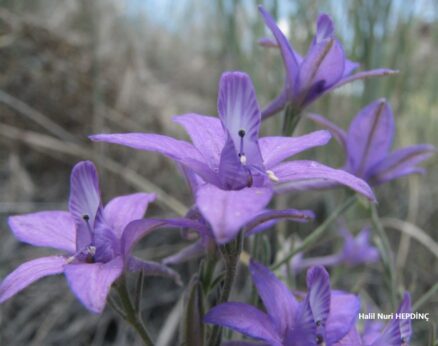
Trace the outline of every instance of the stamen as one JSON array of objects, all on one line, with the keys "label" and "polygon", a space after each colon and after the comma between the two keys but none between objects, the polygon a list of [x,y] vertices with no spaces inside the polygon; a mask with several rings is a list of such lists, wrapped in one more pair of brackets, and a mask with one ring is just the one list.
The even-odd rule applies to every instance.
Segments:
[{"label": "stamen", "polygon": [[246,157],[244,153],[244,145],[243,140],[246,133],[245,130],[241,129],[238,132],[239,137],[240,135],[240,144],[239,153],[238,155],[240,159],[241,164],[246,165],[247,161]]},{"label": "stamen", "polygon": [[82,217],[85,222],[88,222],[90,218],[89,215],[86,214],[85,213]]},{"label": "stamen", "polygon": [[88,214],[84,214],[82,217],[85,222],[90,233],[90,234],[93,233],[92,229],[89,222],[90,218]]},{"label": "stamen", "polygon": [[246,156],[242,153],[239,153],[239,158],[242,165],[246,165],[247,161],[247,160]]},{"label": "stamen", "polygon": [[279,182],[280,180],[275,174],[272,170],[267,170],[266,173],[267,174],[269,179],[274,182]]}]

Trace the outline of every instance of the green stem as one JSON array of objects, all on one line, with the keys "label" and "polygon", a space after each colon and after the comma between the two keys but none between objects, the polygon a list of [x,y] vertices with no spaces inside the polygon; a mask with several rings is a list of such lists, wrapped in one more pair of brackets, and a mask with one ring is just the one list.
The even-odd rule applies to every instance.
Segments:
[{"label": "green stem", "polygon": [[284,116],[282,134],[284,136],[292,136],[293,133],[300,119],[300,110],[296,109],[293,105],[289,104],[287,104],[284,112]]},{"label": "green stem", "polygon": [[416,303],[413,305],[412,310],[413,311],[418,311],[418,309],[424,305],[427,301],[437,293],[438,289],[438,283],[437,283],[429,289],[422,297],[418,299]]},{"label": "green stem", "polygon": [[128,322],[133,326],[140,336],[146,346],[153,346],[154,344],[147,331],[142,321],[137,314],[129,296],[129,293],[126,284],[126,280],[123,276],[116,287],[121,302],[126,314],[125,317]]},{"label": "green stem", "polygon": [[392,251],[388,238],[382,224],[381,224],[376,205],[372,204],[370,209],[372,222],[379,238],[382,246],[377,248],[379,248],[381,257],[386,271],[389,277],[389,288],[392,308],[395,309],[396,308],[397,292],[397,287],[394,262],[393,258]]},{"label": "green stem", "polygon": [[342,214],[352,206],[354,205],[357,199],[355,194],[347,199],[344,203],[338,206],[321,225],[316,228],[310,235],[306,237],[302,243],[288,254],[285,258],[282,259],[271,267],[272,270],[277,270],[281,266],[291,260],[293,256],[300,252],[304,251],[310,248],[315,245],[316,241],[323,235],[331,224]]},{"label": "green stem", "polygon": [[[225,266],[225,273],[224,282],[219,299],[216,305],[222,304],[228,301],[231,291],[235,276],[238,261],[242,250],[243,240],[243,234],[244,233],[240,232],[236,240],[228,244],[224,245],[221,249]],[[211,336],[210,336],[208,344],[210,346],[219,346],[221,342],[222,327],[215,325],[212,330]]]}]

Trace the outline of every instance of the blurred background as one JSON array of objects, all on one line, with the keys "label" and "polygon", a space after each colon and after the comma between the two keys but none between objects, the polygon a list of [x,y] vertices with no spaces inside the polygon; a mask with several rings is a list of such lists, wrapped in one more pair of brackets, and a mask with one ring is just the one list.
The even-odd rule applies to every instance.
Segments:
[{"label": "blurred background", "polygon": [[[397,76],[354,82],[319,100],[309,108],[346,127],[358,110],[377,97],[386,97],[393,106],[397,128],[394,147],[423,143],[438,144],[438,2],[433,0],[271,1],[236,0],[213,1],[191,0],[33,0],[0,0],[0,279],[23,261],[53,252],[24,245],[15,240],[7,226],[7,215],[53,209],[65,209],[69,191],[69,175],[74,163],[84,159],[92,159],[99,168],[104,201],[118,195],[139,191],[158,192],[159,198],[147,215],[175,216],[184,212],[193,202],[184,181],[170,161],[158,155],[105,144],[91,144],[86,135],[104,132],[154,132],[184,138],[185,134],[171,121],[172,115],[190,112],[216,115],[217,81],[224,70],[244,70],[253,77],[260,105],[265,105],[281,90],[283,69],[278,51],[259,47],[256,40],[268,34],[256,9],[260,1],[272,13],[297,50],[304,54],[315,31],[315,19],[321,11],[333,16],[337,33],[349,58],[361,63],[361,69],[385,67],[401,70]],[[141,344],[133,333],[108,307],[102,316],[92,316],[74,299],[62,277],[51,277],[36,283],[0,307],[0,345],[112,345]],[[426,162],[427,176],[405,178],[378,189],[379,211],[386,221],[387,229],[396,257],[399,279],[412,293],[414,302],[436,284],[438,276],[437,255],[409,236],[412,232],[420,237],[426,234],[437,240],[438,210],[438,171],[436,156]],[[183,289],[168,280],[153,278],[145,280],[144,315],[159,345],[174,345]],[[348,267],[337,273],[334,286],[370,295],[382,311],[390,313],[381,282],[381,269],[374,265],[352,272]],[[342,192],[295,194],[284,202],[292,207],[314,209],[321,221]],[[160,259],[185,245],[176,231],[165,238],[159,234],[150,237],[137,249],[144,258]],[[432,321],[415,323],[414,345],[426,345],[438,321],[438,298],[435,294],[420,311],[433,313]],[[328,146],[305,154],[335,167],[343,164],[340,147],[334,141]],[[263,132],[280,134],[281,116],[266,121]],[[357,232],[364,214],[349,214],[349,228]],[[196,261],[180,267],[185,283],[197,267]],[[328,253],[338,246],[333,236],[314,253]],[[296,133],[305,133],[316,128],[303,119]],[[311,231],[317,225],[293,227],[297,234]],[[362,282],[357,286],[357,275],[361,275]]]}]

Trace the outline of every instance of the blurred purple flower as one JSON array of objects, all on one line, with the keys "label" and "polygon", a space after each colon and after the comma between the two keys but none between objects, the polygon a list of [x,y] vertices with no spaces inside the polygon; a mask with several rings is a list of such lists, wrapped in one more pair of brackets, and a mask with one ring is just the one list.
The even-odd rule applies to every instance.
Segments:
[{"label": "blurred purple flower", "polygon": [[313,121],[331,131],[334,137],[339,141],[343,148],[346,156],[345,170],[363,179],[372,185],[378,185],[406,175],[426,172],[423,168],[416,167],[417,164],[425,160],[434,154],[436,150],[432,145],[422,144],[407,147],[390,152],[395,132],[394,117],[390,106],[383,98],[373,102],[361,110],[351,122],[348,133],[320,115],[313,114],[309,116]]},{"label": "blurred purple flower", "polygon": [[229,328],[255,339],[263,341],[268,345],[277,346],[314,346],[324,344],[328,346],[334,345],[346,335],[352,328],[357,318],[360,306],[359,300],[355,295],[337,291],[331,291],[330,287],[329,276],[325,269],[319,266],[310,268],[307,274],[307,281],[308,293],[302,301],[298,302],[293,295],[281,281],[276,278],[272,272],[262,265],[252,261],[250,267],[252,278],[265,307],[267,313],[261,311],[250,305],[234,302],[224,303],[213,308],[205,316],[204,322]]},{"label": "blurred purple flower", "polygon": [[[412,335],[411,319],[406,316],[399,318],[395,316],[384,328],[380,322],[374,322],[368,323],[362,337],[354,326],[345,337],[341,341],[338,345],[341,346],[343,345],[348,346],[352,345],[359,346],[408,346]],[[412,312],[411,302],[409,293],[406,292],[400,305],[397,311],[397,314],[408,314]]]},{"label": "blurred purple flower", "polygon": [[278,47],[281,52],[286,76],[284,86],[279,96],[268,105],[262,112],[262,118],[264,119],[280,111],[289,104],[295,111],[299,112],[322,95],[347,83],[360,79],[376,76],[389,75],[397,72],[389,69],[379,69],[359,72],[352,75],[354,70],[358,68],[359,64],[346,59],[342,46],[335,36],[333,22],[327,14],[321,14],[317,20],[317,32],[308,50],[307,54],[303,57],[295,51],[268,12],[260,5],[259,10],[266,24],[273,34],[275,41],[265,38],[260,41],[262,45],[270,47]]},{"label": "blurred purple flower", "polygon": [[[193,144],[162,135],[137,133],[115,134],[102,134],[90,136],[92,140],[119,144],[141,150],[157,151],[179,163],[194,185],[209,183],[223,190],[239,190],[249,187],[263,188],[272,186],[271,182],[280,183],[319,179],[345,185],[374,201],[375,198],[371,189],[364,181],[342,170],[337,170],[313,161],[294,161],[282,162],[287,158],[308,149],[326,144],[331,138],[328,131],[318,131],[299,137],[269,137],[259,138],[259,131],[261,123],[261,117],[252,82],[249,76],[241,72],[227,72],[222,75],[219,86],[218,107],[219,119],[196,114],[188,114],[175,117],[175,121],[183,126],[191,138]],[[199,177],[193,176],[193,172]]]},{"label": "blurred purple flower", "polygon": [[345,264],[349,266],[354,266],[362,264],[378,262],[379,256],[378,249],[370,244],[370,230],[368,227],[361,230],[355,238],[347,228],[341,228],[340,232],[344,240],[343,248],[337,253],[328,256],[309,258],[302,258],[302,253],[295,255],[291,262],[294,271],[299,271],[306,268],[317,265],[324,266],[334,266],[342,264]]},{"label": "blurred purple flower", "polygon": [[71,176],[71,188],[69,202],[69,212],[61,211],[46,211],[10,217],[9,224],[16,238],[31,245],[49,247],[66,252],[66,256],[49,256],[25,262],[5,278],[0,285],[0,303],[2,303],[35,281],[45,276],[64,273],[72,291],[87,309],[95,313],[101,313],[105,306],[106,298],[113,283],[125,269],[132,271],[144,270],[146,275],[158,275],[170,277],[178,280],[178,274],[169,268],[156,262],[144,261],[130,255],[132,248],[138,240],[158,227],[195,227],[197,223],[184,219],[171,219],[167,220],[153,219],[142,219],[149,203],[155,199],[155,194],[139,193],[114,198],[104,207],[102,206],[97,172],[93,162],[83,161],[74,166]]}]

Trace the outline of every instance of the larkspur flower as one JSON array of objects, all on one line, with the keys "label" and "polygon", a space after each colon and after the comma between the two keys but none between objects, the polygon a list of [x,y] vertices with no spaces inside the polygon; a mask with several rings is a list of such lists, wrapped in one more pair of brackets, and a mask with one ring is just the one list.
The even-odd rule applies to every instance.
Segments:
[{"label": "larkspur flower", "polygon": [[[339,346],[407,346],[409,345],[412,334],[411,319],[405,316],[400,318],[394,317],[382,330],[382,324],[379,322],[372,322],[368,324],[362,336],[355,327],[352,328]],[[397,311],[397,314],[408,314],[412,312],[410,294],[406,292],[400,305]]]},{"label": "larkspur flower", "polygon": [[388,102],[382,98],[373,102],[361,110],[351,122],[348,133],[322,116],[315,114],[309,116],[313,121],[329,130],[342,146],[346,157],[346,162],[343,169],[365,180],[371,185],[378,185],[411,174],[425,173],[425,169],[415,166],[434,154],[436,150],[432,145],[422,144],[410,146],[390,152],[393,141],[395,130],[394,118],[392,110]]},{"label": "larkspur flower", "polygon": [[370,244],[370,228],[368,227],[363,228],[356,236],[353,236],[349,230],[342,226],[340,233],[343,239],[343,245],[340,251],[331,255],[321,257],[307,258],[303,258],[301,253],[297,254],[291,261],[294,271],[298,271],[312,266],[319,265],[327,267],[328,266],[334,266],[344,264],[350,266],[354,266],[362,264],[378,262],[379,256],[378,249]]},{"label": "larkspur flower", "polygon": [[146,275],[160,275],[178,279],[178,274],[160,263],[142,260],[131,255],[131,251],[138,240],[159,227],[196,227],[195,222],[184,219],[142,219],[149,203],[155,199],[155,194],[139,193],[114,198],[104,208],[101,202],[98,177],[95,165],[87,160],[77,164],[72,170],[69,203],[69,211],[46,211],[9,217],[9,225],[18,240],[36,246],[50,247],[58,250],[65,251],[66,255],[49,256],[25,262],[5,278],[0,285],[0,303],[4,302],[32,283],[45,276],[64,273],[72,291],[87,309],[95,313],[103,312],[107,296],[113,283],[125,270],[134,271],[143,270]]},{"label": "larkspur flower", "polygon": [[114,134],[101,134],[90,136],[91,140],[119,144],[141,150],[159,152],[181,164],[190,175],[193,171],[198,177],[192,177],[193,184],[207,183],[224,190],[239,190],[249,187],[263,188],[272,187],[272,183],[320,179],[337,182],[346,186],[364,195],[371,200],[375,200],[372,190],[366,183],[342,170],[337,170],[313,161],[293,161],[283,162],[286,158],[308,149],[326,144],[331,137],[328,131],[318,131],[298,137],[264,137],[259,139],[259,131],[261,123],[261,116],[252,82],[249,76],[241,72],[229,72],[222,75],[219,86],[218,107],[219,119],[213,117],[195,114],[176,116],[174,120],[183,126],[191,138],[193,144],[162,135],[138,133]]},{"label": "larkspur flower", "polygon": [[259,6],[260,12],[266,24],[274,36],[275,41],[265,38],[260,41],[262,45],[279,48],[281,53],[285,71],[285,79],[284,86],[279,96],[270,103],[262,112],[262,118],[264,119],[280,111],[288,105],[298,113],[311,103],[324,94],[350,82],[361,79],[372,77],[392,74],[397,72],[389,69],[379,69],[359,72],[352,74],[360,65],[346,58],[342,46],[335,36],[333,22],[327,14],[321,14],[317,20],[317,31],[309,48],[307,54],[303,57],[295,51],[270,15],[263,7]]},{"label": "larkspur flower", "polygon": [[[307,274],[307,282],[308,292],[304,299],[298,302],[294,296],[281,281],[265,267],[251,260],[250,270],[254,284],[265,307],[266,313],[244,303],[232,302],[221,304],[213,308],[206,314],[204,321],[234,330],[252,338],[263,341],[262,345],[281,346],[314,346],[324,344],[328,346],[335,345],[344,338],[352,328],[357,318],[360,306],[359,299],[354,295],[330,289],[329,275],[323,267],[318,266],[310,268]],[[240,345],[236,341],[235,345]]]}]

